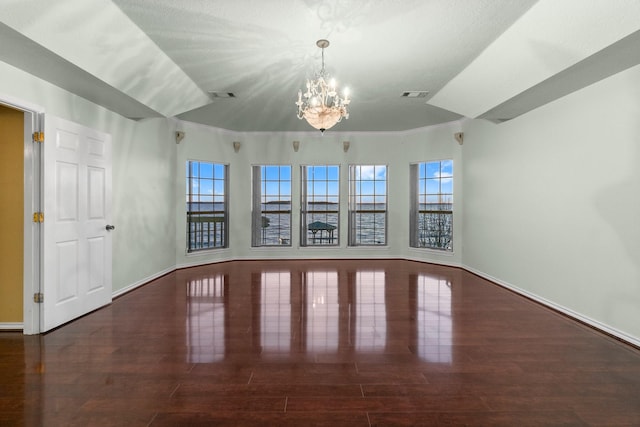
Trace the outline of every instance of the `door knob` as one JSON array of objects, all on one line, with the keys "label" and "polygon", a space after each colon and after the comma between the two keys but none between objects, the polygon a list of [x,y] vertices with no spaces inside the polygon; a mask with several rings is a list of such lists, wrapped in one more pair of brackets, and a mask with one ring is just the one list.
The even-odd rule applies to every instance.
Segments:
[{"label": "door knob", "polygon": [[115,229],[115,226],[113,225],[106,225],[106,229],[107,231],[111,231]]}]

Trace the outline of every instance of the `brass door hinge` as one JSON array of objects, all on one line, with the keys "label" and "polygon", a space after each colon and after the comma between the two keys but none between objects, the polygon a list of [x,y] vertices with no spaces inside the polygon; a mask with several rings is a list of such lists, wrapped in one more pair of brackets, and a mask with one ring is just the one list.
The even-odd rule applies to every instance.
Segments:
[{"label": "brass door hinge", "polygon": [[44,298],[43,293],[34,293],[33,298],[34,302],[37,303],[42,303],[44,302]]},{"label": "brass door hinge", "polygon": [[33,222],[36,223],[43,223],[44,221],[44,213],[42,212],[35,212],[33,215]]},{"label": "brass door hinge", "polygon": [[32,136],[33,136],[33,142],[37,142],[41,143],[44,142],[44,132],[34,132]]}]

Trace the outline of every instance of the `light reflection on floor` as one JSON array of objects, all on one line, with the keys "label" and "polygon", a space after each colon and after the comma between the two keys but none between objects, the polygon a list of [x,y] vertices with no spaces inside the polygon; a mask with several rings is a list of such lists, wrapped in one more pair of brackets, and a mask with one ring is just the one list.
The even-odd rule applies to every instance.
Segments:
[{"label": "light reflection on floor", "polygon": [[188,361],[192,363],[210,363],[223,360],[225,351],[225,291],[227,287],[225,281],[225,275],[218,274],[213,276],[194,279],[187,284],[187,302],[186,335],[189,341],[187,344],[189,349],[188,356]]},{"label": "light reflection on floor", "polygon": [[421,274],[417,276],[416,323],[418,333],[417,338],[417,353],[424,361],[443,363],[451,363],[452,329],[451,294],[451,284],[448,280]]},{"label": "light reflection on floor", "polygon": [[215,272],[187,280],[187,317],[185,321],[189,363],[211,363],[223,361],[228,353],[246,351],[247,345],[254,349],[253,353],[264,358],[276,356],[303,355],[313,359],[319,356],[344,353],[363,354],[387,353],[411,350],[420,359],[426,362],[451,364],[452,360],[452,342],[453,328],[451,279],[443,276],[426,274],[408,274],[401,280],[392,280],[384,269],[339,270],[328,268],[310,268],[298,270],[268,270],[257,272]]}]

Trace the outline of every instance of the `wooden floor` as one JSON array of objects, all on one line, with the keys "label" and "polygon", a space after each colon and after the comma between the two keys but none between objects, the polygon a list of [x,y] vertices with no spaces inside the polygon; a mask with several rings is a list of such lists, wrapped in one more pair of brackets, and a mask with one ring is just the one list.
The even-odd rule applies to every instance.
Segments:
[{"label": "wooden floor", "polygon": [[69,426],[290,425],[294,426],[475,425],[531,426],[550,425],[640,426],[640,352],[462,270],[404,261],[246,261],[194,268],[175,272],[123,296],[109,306],[42,336],[23,336],[18,333],[0,333],[0,426]]}]

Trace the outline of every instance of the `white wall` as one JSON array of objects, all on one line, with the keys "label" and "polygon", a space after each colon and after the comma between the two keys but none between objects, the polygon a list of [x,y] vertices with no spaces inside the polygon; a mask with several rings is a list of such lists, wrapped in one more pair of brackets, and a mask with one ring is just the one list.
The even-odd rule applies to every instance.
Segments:
[{"label": "white wall", "polygon": [[640,67],[635,67],[510,121],[497,125],[482,121],[464,122],[465,140],[463,153],[465,202],[463,214],[464,246],[463,263],[467,268],[539,299],[632,342],[640,343],[640,166]]},{"label": "white wall", "polygon": [[138,123],[127,119],[0,61],[0,98],[9,98],[43,108],[46,115],[51,114],[112,135],[113,153],[113,219],[116,229],[113,233],[113,289],[117,292],[174,268],[175,224],[173,191],[175,154],[175,145],[168,130],[169,124],[165,119]]},{"label": "white wall", "polygon": [[174,253],[176,221],[174,205],[173,190],[176,178],[174,168],[176,153],[173,125],[171,121],[164,119],[150,119],[136,123],[130,135],[118,141],[114,137],[114,156],[113,167],[115,225],[113,254],[114,264],[114,291],[119,290],[123,291],[144,283],[175,268],[175,257]]},{"label": "white wall", "polygon": [[[178,267],[231,259],[349,258],[404,258],[459,265],[461,260],[462,186],[455,186],[454,253],[409,249],[409,164],[423,161],[454,158],[454,181],[462,177],[461,148],[452,135],[459,130],[459,124],[455,123],[404,132],[382,133],[340,133],[339,129],[327,131],[323,137],[317,132],[289,133],[239,133],[187,123],[179,123],[180,129],[185,131],[186,137],[179,145],[176,166],[176,216],[177,220],[176,241],[176,258]],[[186,254],[185,171],[186,160],[199,160],[226,163],[230,165],[230,228],[229,249]],[[251,248],[251,166],[261,164],[290,164],[293,172],[292,229],[292,247]],[[388,224],[388,245],[381,247],[347,247],[347,216],[348,168],[349,164],[388,164],[389,211]],[[300,165],[339,164],[341,168],[341,182],[340,247],[299,247]],[[241,142],[241,148],[237,154],[233,149],[233,141]],[[292,145],[293,140],[300,141],[299,151],[295,152]],[[349,149],[345,154],[342,141],[350,141]]]}]

